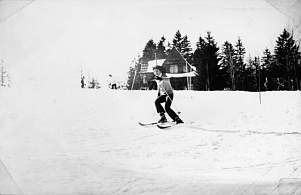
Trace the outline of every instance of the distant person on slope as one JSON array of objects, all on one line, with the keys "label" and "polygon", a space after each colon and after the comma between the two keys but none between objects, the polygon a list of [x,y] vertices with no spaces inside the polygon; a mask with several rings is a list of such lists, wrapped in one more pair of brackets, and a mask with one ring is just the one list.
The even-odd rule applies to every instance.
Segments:
[{"label": "distant person on slope", "polygon": [[85,77],[83,75],[81,78],[81,88],[85,88],[85,84],[86,86],[85,81]]},{"label": "distant person on slope", "polygon": [[117,85],[116,81],[111,74],[107,75],[109,76],[109,88],[113,89],[117,89]]},{"label": "distant person on slope", "polygon": [[[179,117],[170,107],[172,103],[173,99],[173,89],[170,83],[170,79],[166,76],[164,69],[162,66],[155,66],[153,69],[155,77],[155,80],[157,84],[158,92],[158,96],[155,102],[156,109],[160,116],[161,117],[158,123],[162,123],[167,122],[167,120],[165,116],[165,110],[171,119],[177,123],[175,124],[183,123],[183,122]],[[165,103],[165,109],[162,107],[161,103]]]}]

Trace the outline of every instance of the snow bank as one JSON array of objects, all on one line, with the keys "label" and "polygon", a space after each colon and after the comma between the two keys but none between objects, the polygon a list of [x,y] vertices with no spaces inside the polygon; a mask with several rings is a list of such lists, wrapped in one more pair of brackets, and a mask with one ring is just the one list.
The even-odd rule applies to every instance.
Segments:
[{"label": "snow bank", "polygon": [[10,89],[0,88],[0,157],[10,173],[25,194],[169,194],[275,194],[300,192],[301,164],[301,114],[300,109],[301,103],[300,92],[262,92],[262,101],[260,105],[258,93],[221,91],[209,92],[187,91],[176,91],[173,108],[181,112],[181,116],[185,122],[185,126],[162,131],[155,127],[145,128],[137,125],[138,121],[146,122],[159,120],[153,104],[157,91],[135,91],[72,89],[58,90]]}]

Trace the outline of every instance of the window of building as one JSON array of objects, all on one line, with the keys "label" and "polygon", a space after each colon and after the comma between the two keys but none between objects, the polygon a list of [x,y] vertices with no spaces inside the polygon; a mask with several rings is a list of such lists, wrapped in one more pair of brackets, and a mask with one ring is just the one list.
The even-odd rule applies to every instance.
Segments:
[{"label": "window of building", "polygon": [[178,73],[178,66],[176,65],[171,65],[170,68],[170,73]]},{"label": "window of building", "polygon": [[184,65],[186,66],[183,66],[183,72],[188,72],[188,66]]}]

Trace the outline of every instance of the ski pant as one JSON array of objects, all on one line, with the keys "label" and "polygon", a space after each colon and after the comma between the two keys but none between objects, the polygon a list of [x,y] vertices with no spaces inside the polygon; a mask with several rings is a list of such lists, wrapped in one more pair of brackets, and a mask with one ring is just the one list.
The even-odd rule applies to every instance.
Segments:
[{"label": "ski pant", "polygon": [[[166,111],[168,115],[169,115],[171,119],[175,120],[178,116],[170,107],[172,103],[173,98],[173,94],[168,94],[170,95],[164,95],[158,96],[156,100],[155,99],[155,104],[157,112],[161,114],[162,113],[166,113],[164,112]],[[162,103],[164,103],[165,101],[165,110],[164,109],[161,104]]]}]

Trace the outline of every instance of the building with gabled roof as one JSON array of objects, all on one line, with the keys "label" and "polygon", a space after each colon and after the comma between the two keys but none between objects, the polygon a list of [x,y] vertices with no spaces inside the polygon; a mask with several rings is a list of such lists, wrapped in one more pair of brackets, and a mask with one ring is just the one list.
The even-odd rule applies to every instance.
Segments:
[{"label": "building with gabled roof", "polygon": [[153,76],[153,67],[158,66],[163,66],[166,72],[166,75],[171,78],[170,79],[172,87],[176,90],[193,89],[193,86],[191,81],[193,76],[194,77],[195,77],[197,73],[196,72],[196,68],[188,63],[185,59],[175,47],[173,47],[170,51],[166,58],[167,59],[157,59],[149,61],[148,62],[141,65],[141,69],[139,73],[142,78],[143,84],[143,89],[150,88],[151,88]]}]

